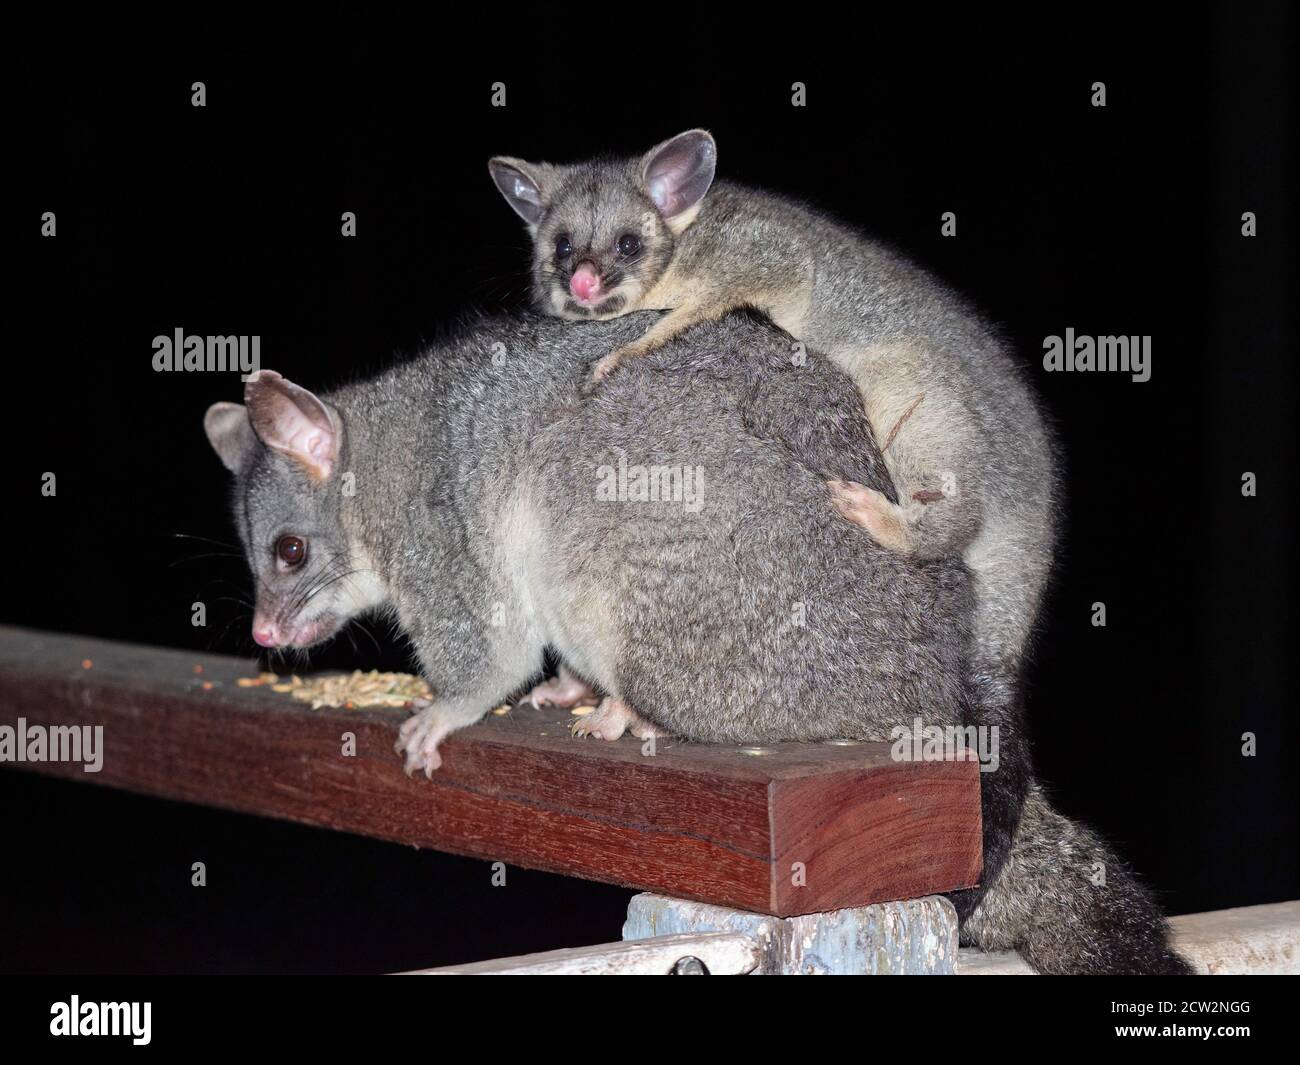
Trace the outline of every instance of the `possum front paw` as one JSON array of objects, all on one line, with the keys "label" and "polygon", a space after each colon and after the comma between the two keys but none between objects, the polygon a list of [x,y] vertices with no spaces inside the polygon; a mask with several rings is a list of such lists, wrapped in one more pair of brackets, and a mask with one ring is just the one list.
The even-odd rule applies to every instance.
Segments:
[{"label": "possum front paw", "polygon": [[620,349],[603,357],[596,362],[593,368],[590,382],[593,386],[602,381],[617,368],[624,357],[624,350]]},{"label": "possum front paw", "polygon": [[576,737],[588,737],[613,741],[618,739],[628,730],[637,738],[646,739],[659,735],[652,724],[633,710],[623,701],[610,696],[602,700],[598,708],[588,716],[581,717],[571,725],[571,733]]},{"label": "possum front paw", "polygon": [[625,360],[638,357],[646,353],[648,349],[640,343],[626,345],[604,356],[595,363],[587,389],[592,389],[606,378]]},{"label": "possum front paw", "polygon": [[902,554],[908,554],[912,548],[912,538],[904,509],[891,502],[880,492],[856,482],[827,481],[832,493],[832,503],[842,516],[867,530],[874,540],[884,548]]},{"label": "possum front paw", "polygon": [[432,772],[441,766],[441,757],[438,751],[439,744],[451,732],[462,726],[463,722],[454,720],[444,713],[431,700],[417,699],[414,704],[422,709],[402,724],[395,747],[397,754],[405,754],[405,772],[410,777],[416,769],[423,769],[427,778],[431,778]]}]

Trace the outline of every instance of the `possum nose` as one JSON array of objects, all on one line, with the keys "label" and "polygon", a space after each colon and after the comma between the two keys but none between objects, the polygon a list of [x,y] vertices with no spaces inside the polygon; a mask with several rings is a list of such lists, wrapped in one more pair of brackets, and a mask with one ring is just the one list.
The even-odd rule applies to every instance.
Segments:
[{"label": "possum nose", "polygon": [[261,646],[267,648],[273,648],[279,645],[273,630],[267,629],[255,629],[253,633],[253,637],[256,643]]},{"label": "possum nose", "polygon": [[570,280],[570,290],[574,297],[581,301],[589,301],[599,295],[601,288],[601,280],[593,265],[589,263],[582,263],[575,271]]},{"label": "possum nose", "polygon": [[260,646],[267,648],[275,648],[282,642],[276,625],[272,622],[255,617],[253,628],[253,639]]}]

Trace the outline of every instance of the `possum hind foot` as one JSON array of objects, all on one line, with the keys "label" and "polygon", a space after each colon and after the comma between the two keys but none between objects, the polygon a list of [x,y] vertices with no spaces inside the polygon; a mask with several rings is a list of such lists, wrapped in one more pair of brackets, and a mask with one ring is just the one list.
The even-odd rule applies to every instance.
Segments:
[{"label": "possum hind foot", "polygon": [[842,516],[865,529],[882,547],[900,554],[907,554],[912,548],[912,540],[903,508],[891,502],[880,492],[856,482],[828,481],[827,485],[831,489],[833,505]]},{"label": "possum hind foot", "polygon": [[546,705],[562,708],[567,708],[586,703],[596,703],[601,698],[594,689],[579,677],[561,664],[557,676],[534,687],[525,697],[524,701],[536,708]]},{"label": "possum hind foot", "polygon": [[623,701],[610,696],[602,700],[598,708],[592,713],[575,721],[571,727],[571,733],[576,737],[588,737],[613,741],[619,739],[626,730],[637,738],[646,739],[659,735],[652,724],[634,711]]}]

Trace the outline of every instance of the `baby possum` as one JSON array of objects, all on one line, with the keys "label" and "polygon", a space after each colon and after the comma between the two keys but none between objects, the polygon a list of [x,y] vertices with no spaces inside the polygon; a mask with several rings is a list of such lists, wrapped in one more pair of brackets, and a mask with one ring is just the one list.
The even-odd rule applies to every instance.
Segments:
[{"label": "baby possum", "polygon": [[[852,479],[828,478],[829,498],[844,516],[864,527],[879,544],[911,558],[961,557],[975,575],[974,663],[1012,699],[1049,568],[1055,535],[1053,443],[1029,388],[996,333],[957,295],[900,256],[821,213],[782,197],[714,179],[717,146],[709,132],[693,130],[669,139],[638,159],[590,161],[566,166],[496,157],[489,164],[491,177],[533,236],[534,303],[545,313],[573,320],[601,320],[640,309],[667,310],[647,331],[596,363],[596,380],[697,324],[744,305],[759,309],[809,348],[828,356],[854,380],[898,495]],[[534,695],[562,703],[583,695],[581,685],[565,675]]]}]

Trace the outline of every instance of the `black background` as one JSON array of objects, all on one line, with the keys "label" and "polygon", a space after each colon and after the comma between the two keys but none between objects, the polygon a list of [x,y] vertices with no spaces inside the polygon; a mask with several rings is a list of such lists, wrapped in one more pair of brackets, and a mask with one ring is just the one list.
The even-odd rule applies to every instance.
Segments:
[{"label": "black background", "polygon": [[[6,373],[7,543],[2,622],[142,642],[252,654],[245,612],[246,568],[193,536],[234,542],[225,512],[227,478],[200,431],[206,406],[241,394],[235,375],[154,373],[151,338],[160,333],[260,334],[263,364],[313,388],[366,372],[450,329],[467,310],[519,306],[526,292],[527,237],[486,176],[492,153],[565,161],[599,153],[635,154],[680,129],[705,125],[720,141],[720,173],[797,195],[896,245],[968,294],[1015,339],[1066,445],[1069,520],[1031,676],[1030,715],[1041,770],[1061,808],[1109,834],[1175,913],[1300,898],[1300,788],[1286,760],[1295,737],[1290,628],[1293,224],[1295,82],[1287,54],[1295,17],[1269,7],[1141,24],[1131,14],[1005,25],[808,23],[762,35],[719,18],[681,27],[636,25],[601,40],[542,18],[527,41],[498,41],[503,27],[394,29],[371,37],[325,15],[270,44],[261,25],[218,44],[214,25],[140,19],[112,25],[70,47],[59,28],[33,28],[9,74],[9,324],[16,331]],[[3,771],[0,780],[9,868],[0,880],[0,969],[7,971],[381,971],[617,939],[627,891],[516,870],[494,890],[487,864]],[[1065,331],[1152,335],[1152,379],[1042,372],[1042,338]],[[322,667],[405,667],[402,644],[357,638],[312,656]],[[188,887],[193,860],[207,862],[209,887]],[[210,604],[207,630],[189,625],[194,600]],[[340,237],[341,212],[356,211],[359,236]],[[790,107],[791,82],[807,82],[808,107]],[[941,212],[957,212],[957,238],[940,237]],[[1242,238],[1240,215],[1256,211],[1260,235]],[[57,212],[57,238],[38,235],[45,210]],[[57,497],[39,495],[42,472],[58,473]],[[207,83],[207,108],[189,105],[194,80]],[[494,81],[506,82],[508,107],[489,106]],[[1258,497],[1241,497],[1242,472],[1258,475]],[[1108,106],[1089,106],[1096,80],[1107,83]],[[1107,627],[1091,626],[1093,602],[1107,604]],[[1240,754],[1245,731],[1258,736],[1257,757]]]}]

